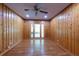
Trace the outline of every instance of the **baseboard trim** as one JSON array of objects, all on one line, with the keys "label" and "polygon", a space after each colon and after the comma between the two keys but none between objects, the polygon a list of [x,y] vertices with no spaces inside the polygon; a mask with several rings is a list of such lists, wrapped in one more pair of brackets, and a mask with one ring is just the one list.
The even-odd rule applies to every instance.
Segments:
[{"label": "baseboard trim", "polygon": [[0,56],[4,55],[6,53],[17,45],[22,41],[20,41],[15,44],[10,48],[9,48],[0,54]]}]

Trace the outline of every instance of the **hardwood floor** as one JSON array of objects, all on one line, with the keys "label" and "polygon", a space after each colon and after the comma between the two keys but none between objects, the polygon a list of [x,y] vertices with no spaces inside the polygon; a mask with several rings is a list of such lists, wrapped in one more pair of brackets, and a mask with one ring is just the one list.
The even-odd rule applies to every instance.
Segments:
[{"label": "hardwood floor", "polygon": [[51,40],[37,39],[31,39],[29,40],[23,40],[22,42],[12,49],[5,54],[3,55],[6,56],[67,56],[71,55],[59,47],[53,42]]}]

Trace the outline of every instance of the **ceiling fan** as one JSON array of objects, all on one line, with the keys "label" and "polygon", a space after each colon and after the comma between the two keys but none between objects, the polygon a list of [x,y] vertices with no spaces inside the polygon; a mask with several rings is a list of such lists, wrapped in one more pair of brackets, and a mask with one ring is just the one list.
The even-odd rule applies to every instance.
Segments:
[{"label": "ceiling fan", "polygon": [[41,10],[41,8],[37,5],[39,4],[35,4],[33,8],[34,9],[24,9],[25,11],[34,10],[35,12],[35,16],[37,16],[38,12],[45,13],[43,14],[48,14],[48,12],[43,10]]}]

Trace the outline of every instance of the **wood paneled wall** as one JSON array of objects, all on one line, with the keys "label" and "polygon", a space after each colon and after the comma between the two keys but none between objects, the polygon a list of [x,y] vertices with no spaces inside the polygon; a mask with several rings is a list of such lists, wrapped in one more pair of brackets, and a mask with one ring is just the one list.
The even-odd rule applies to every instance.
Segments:
[{"label": "wood paneled wall", "polygon": [[23,39],[23,21],[19,16],[6,6],[4,4],[0,4],[0,55],[1,55],[5,52],[11,48]]},{"label": "wood paneled wall", "polygon": [[30,39],[30,37],[31,33],[30,35],[31,29],[31,23],[44,23],[44,37],[45,39],[49,39],[49,21],[25,21],[24,26],[24,39]]},{"label": "wood paneled wall", "polygon": [[30,37],[30,22],[29,21],[25,21],[24,24],[24,28],[23,35],[23,39],[29,39]]},{"label": "wood paneled wall", "polygon": [[60,45],[63,47],[68,51],[75,55],[79,55],[79,4],[71,4],[71,5],[58,15],[50,21],[50,28],[51,40],[56,41],[54,42],[58,42],[56,43]]}]

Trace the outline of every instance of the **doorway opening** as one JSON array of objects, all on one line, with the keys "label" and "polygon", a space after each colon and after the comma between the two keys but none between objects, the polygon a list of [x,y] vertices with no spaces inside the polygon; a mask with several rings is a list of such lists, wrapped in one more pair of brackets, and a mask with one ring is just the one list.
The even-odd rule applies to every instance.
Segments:
[{"label": "doorway opening", "polygon": [[31,38],[35,38],[38,39],[42,38],[43,40],[44,36],[44,24],[37,23],[33,24],[35,23],[31,24]]}]

